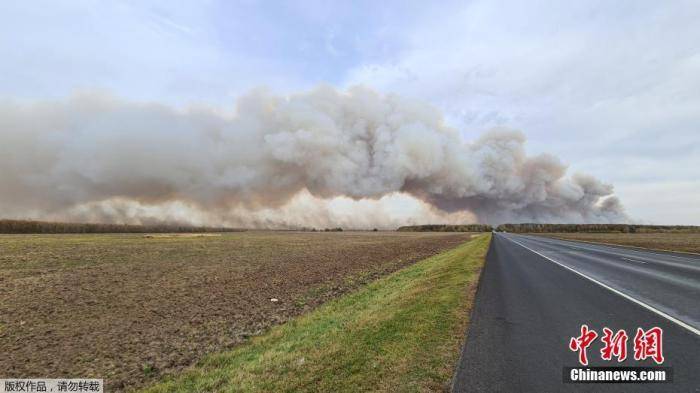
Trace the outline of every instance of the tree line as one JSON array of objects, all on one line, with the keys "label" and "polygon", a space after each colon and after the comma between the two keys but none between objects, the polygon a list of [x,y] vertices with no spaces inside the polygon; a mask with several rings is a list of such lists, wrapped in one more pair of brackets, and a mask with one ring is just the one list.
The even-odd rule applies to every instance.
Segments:
[{"label": "tree line", "polygon": [[398,228],[397,231],[404,232],[487,232],[492,231],[493,228],[489,225],[479,224],[467,224],[465,225],[423,225],[403,226]]},{"label": "tree line", "polygon": [[[232,228],[195,226],[172,224],[131,225],[121,224],[75,223],[0,219],[0,234],[50,234],[73,233],[177,233],[200,232],[234,232],[245,230]],[[601,233],[700,233],[700,226],[616,224],[555,224],[522,223],[518,224],[500,224],[494,229],[498,231],[521,233],[571,233],[578,232]],[[493,230],[493,226],[481,224],[447,225],[430,224],[432,225],[416,225],[399,227],[396,231],[405,232],[488,232]],[[333,232],[341,232],[343,228],[325,228],[318,231]],[[305,230],[317,231],[317,229],[313,228]]]},{"label": "tree line", "polygon": [[519,224],[501,224],[495,230],[502,231],[520,233],[564,233],[585,232],[592,233],[700,233],[700,226],[662,225],[613,224],[550,224],[528,223],[523,223]]},{"label": "tree line", "polygon": [[501,224],[494,228],[489,225],[476,224],[458,225],[424,225],[402,226],[396,230],[401,231],[426,232],[485,232],[494,230],[502,232],[529,233],[573,233],[577,232],[600,233],[700,233],[700,226],[664,225],[615,224],[553,224],[531,223],[521,223],[517,224]]},{"label": "tree line", "polygon": [[137,225],[115,224],[77,223],[51,222],[24,220],[14,220],[2,219],[0,222],[0,233],[5,234],[50,234],[73,233],[178,233],[201,232],[230,232],[241,231],[241,229],[228,228],[222,227],[208,227],[168,224]]}]

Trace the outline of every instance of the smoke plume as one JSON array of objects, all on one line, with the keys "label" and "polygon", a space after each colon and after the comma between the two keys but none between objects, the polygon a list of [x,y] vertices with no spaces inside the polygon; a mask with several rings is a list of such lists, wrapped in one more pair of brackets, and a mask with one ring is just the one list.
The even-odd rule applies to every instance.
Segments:
[{"label": "smoke plume", "polygon": [[566,175],[566,166],[552,155],[526,156],[524,135],[512,130],[491,130],[473,142],[464,142],[456,130],[445,125],[442,115],[432,106],[393,95],[383,95],[359,86],[343,92],[329,87],[321,87],[285,98],[260,89],[241,97],[231,112],[203,106],[184,110],[157,104],[128,102],[103,94],[80,94],[65,100],[25,104],[0,101],[0,215],[5,217],[124,222],[176,221],[197,224],[284,227],[343,225],[347,227],[387,227],[410,223],[441,222],[619,222],[627,219],[612,187],[584,174]]}]

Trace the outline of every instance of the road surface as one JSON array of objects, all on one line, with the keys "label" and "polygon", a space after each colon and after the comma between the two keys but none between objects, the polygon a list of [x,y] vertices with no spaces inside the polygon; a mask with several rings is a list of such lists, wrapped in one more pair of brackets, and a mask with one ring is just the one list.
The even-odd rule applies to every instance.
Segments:
[{"label": "road surface", "polygon": [[[557,392],[561,391],[606,392],[700,392],[700,256],[652,251],[561,240],[532,236],[499,233],[494,235],[480,283],[467,339],[455,376],[453,388],[455,392]],[[578,354],[568,349],[569,339],[579,335],[582,323],[599,333],[599,338],[588,348],[589,366],[657,366],[652,359],[634,361],[633,342],[637,327],[647,329],[657,326],[663,329],[663,366],[673,368],[673,382],[662,384],[572,384],[563,382],[563,367],[579,367]],[[627,361],[602,361],[600,354],[603,326],[613,330],[624,329],[629,336]]]}]

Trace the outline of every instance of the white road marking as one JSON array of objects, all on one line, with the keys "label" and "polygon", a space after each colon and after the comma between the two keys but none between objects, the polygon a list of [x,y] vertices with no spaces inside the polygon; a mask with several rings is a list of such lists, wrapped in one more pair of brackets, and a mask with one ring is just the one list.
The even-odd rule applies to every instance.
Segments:
[{"label": "white road marking", "polygon": [[667,253],[661,253],[649,251],[644,251],[633,249],[629,249],[632,251],[639,253],[647,253],[661,256],[666,257],[688,261],[697,262],[699,258],[687,257],[683,257],[679,256],[671,255]]},{"label": "white road marking", "polygon": [[624,257],[621,258],[629,261],[645,264],[648,262],[632,259]]},{"label": "white road marking", "polygon": [[[616,248],[598,246],[585,248],[572,246],[568,243],[572,241],[557,239],[556,240],[567,244],[559,244],[551,239],[540,237],[535,237],[524,235],[519,235],[529,240],[536,242],[540,242],[546,245],[555,245],[563,247],[574,247],[586,252],[599,252],[623,258],[630,255],[633,256],[637,254],[651,254],[663,256],[665,257],[670,255],[627,249],[633,253],[618,253],[609,250]],[[688,263],[681,263],[668,260],[661,259],[645,261],[647,263],[651,262],[669,266],[673,266],[700,272],[700,265],[693,264],[698,260]],[[641,259],[648,258],[651,258],[647,256],[636,256]],[[638,259],[634,260],[641,263],[642,261]],[[686,261],[690,261],[690,260],[685,257]]]},{"label": "white road marking", "polygon": [[[570,247],[574,247],[588,251],[600,251],[618,255],[625,255],[612,252],[611,250],[617,250],[624,249],[624,250],[636,253],[645,253],[657,255],[665,257],[679,259],[694,262],[698,262],[699,253],[695,253],[687,252],[688,256],[671,255],[674,251],[670,250],[666,253],[656,252],[652,249],[618,244],[607,244],[584,240],[576,240],[588,244],[593,247],[586,248],[573,246],[569,244],[575,241],[561,238],[548,238],[544,237],[536,240],[542,241],[543,239],[560,241],[566,243]],[[544,241],[545,243],[552,244],[556,244],[556,242]],[[531,238],[528,235],[524,237]]]},{"label": "white road marking", "polygon": [[504,237],[507,239],[536,254],[570,271],[597,284],[602,287],[622,297],[639,305],[648,310],[653,312],[662,317],[678,325],[699,336],[700,336],[700,330],[674,317],[643,302],[628,295],[597,280],[561,263],[541,253],[530,248],[515,240],[508,237]]}]

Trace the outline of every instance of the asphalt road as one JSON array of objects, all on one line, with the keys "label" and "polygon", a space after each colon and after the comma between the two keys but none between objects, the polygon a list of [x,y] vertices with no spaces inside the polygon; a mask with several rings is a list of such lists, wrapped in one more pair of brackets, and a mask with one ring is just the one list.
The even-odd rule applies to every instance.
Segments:
[{"label": "asphalt road", "polygon": [[[466,342],[455,376],[453,388],[457,392],[700,392],[700,256],[650,251],[552,239],[541,237],[499,233],[494,235],[482,276]],[[571,384],[563,382],[563,368],[579,366],[577,353],[568,349],[569,339],[579,335],[582,323],[599,333],[599,338],[588,348],[589,366],[657,366],[651,358],[636,362],[632,345],[637,327],[647,329],[657,326],[663,329],[664,366],[673,368],[673,382],[662,384]],[[602,361],[600,354],[603,326],[613,330],[624,329],[629,336],[627,361]]]}]

